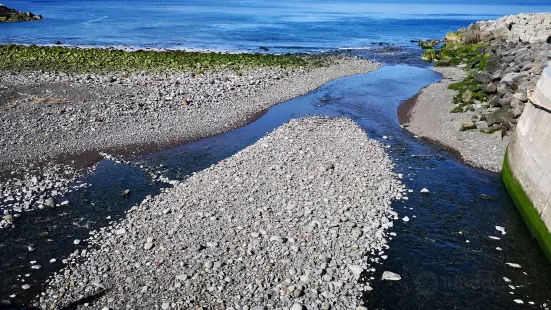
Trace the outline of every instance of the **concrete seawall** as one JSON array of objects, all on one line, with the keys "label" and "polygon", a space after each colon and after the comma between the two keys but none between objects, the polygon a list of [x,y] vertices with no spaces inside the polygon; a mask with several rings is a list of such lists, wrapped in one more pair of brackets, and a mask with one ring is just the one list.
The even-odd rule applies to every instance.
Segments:
[{"label": "concrete seawall", "polygon": [[526,223],[543,248],[547,256],[551,261],[551,125],[551,67],[547,67],[533,92],[529,92],[530,102],[519,119],[514,135],[508,147],[503,167],[502,176],[505,184],[521,213]]}]

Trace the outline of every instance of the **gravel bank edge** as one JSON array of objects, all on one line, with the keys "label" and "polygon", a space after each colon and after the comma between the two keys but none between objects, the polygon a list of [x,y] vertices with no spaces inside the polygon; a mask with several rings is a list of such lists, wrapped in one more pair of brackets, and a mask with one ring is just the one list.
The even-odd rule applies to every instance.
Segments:
[{"label": "gravel bank edge", "polygon": [[391,201],[406,190],[393,171],[393,163],[379,142],[369,139],[359,126],[349,119],[311,117],[291,121],[235,155],[192,176],[177,186],[132,208],[121,222],[91,234],[88,252],[71,254],[68,266],[53,277],[46,292],[35,306],[51,309],[103,292],[85,308],[186,309],[201,307],[205,309],[275,309],[283,307],[295,309],[355,309],[363,304],[361,300],[362,293],[371,289],[365,281],[380,259],[386,259],[388,229],[398,214],[391,209]]},{"label": "gravel bank edge", "polygon": [[331,66],[309,69],[281,69],[259,68],[237,75],[233,72],[206,73],[202,76],[184,74],[168,76],[142,75],[120,77],[37,73],[10,73],[0,76],[0,96],[16,98],[0,103],[3,113],[0,140],[4,154],[0,160],[0,170],[5,170],[32,162],[44,162],[60,158],[73,159],[81,157],[92,157],[100,151],[124,154],[137,150],[141,153],[149,152],[228,131],[248,123],[271,106],[308,93],[328,82],[342,77],[370,72],[379,68],[380,64],[360,58],[331,56],[333,60]]},{"label": "gravel bank edge", "polygon": [[453,107],[452,99],[456,92],[447,88],[450,84],[461,81],[467,74],[463,69],[450,67],[436,67],[431,69],[442,75],[442,80],[424,88],[418,94],[409,112],[409,121],[401,123],[406,129],[415,135],[435,141],[450,149],[457,151],[465,162],[473,166],[496,172],[501,171],[505,150],[509,141],[509,136],[501,137],[501,131],[494,134],[486,134],[476,131],[459,131],[461,124],[472,121],[469,113],[450,113]]}]

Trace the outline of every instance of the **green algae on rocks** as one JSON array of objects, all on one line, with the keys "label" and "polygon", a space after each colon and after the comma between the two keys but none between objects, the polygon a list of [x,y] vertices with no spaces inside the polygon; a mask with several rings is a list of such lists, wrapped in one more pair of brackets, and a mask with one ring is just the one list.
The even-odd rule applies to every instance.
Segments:
[{"label": "green algae on rocks", "polygon": [[212,52],[197,52],[170,50],[166,51],[147,51],[143,50],[129,51],[114,49],[64,47],[58,46],[26,46],[10,44],[11,45],[0,45],[0,70],[37,71],[41,70],[55,72],[92,73],[98,73],[132,71],[193,71],[201,74],[203,70],[233,69],[237,70],[261,67],[321,67],[331,63],[330,57],[319,55],[296,55],[287,54],[283,55],[265,54],[244,54]]},{"label": "green algae on rocks", "polygon": [[439,50],[433,49],[426,50],[422,55],[423,60],[435,62],[435,66],[455,66],[463,64],[472,69],[485,70],[488,64],[489,53],[486,53],[484,48],[486,47],[486,43],[465,44],[458,42],[446,42]]},{"label": "green algae on rocks", "polygon": [[487,44],[483,42],[477,43],[463,43],[459,40],[450,40],[449,37],[453,37],[448,34],[446,43],[438,50],[431,49],[424,52],[421,58],[427,61],[433,61],[435,66],[455,66],[462,65],[466,68],[468,75],[464,80],[456,83],[450,84],[449,88],[458,92],[453,98],[453,102],[456,106],[450,111],[453,113],[462,113],[472,108],[468,107],[473,104],[485,104],[488,100],[488,94],[484,86],[477,74],[486,70],[492,62],[490,55],[485,49]]}]

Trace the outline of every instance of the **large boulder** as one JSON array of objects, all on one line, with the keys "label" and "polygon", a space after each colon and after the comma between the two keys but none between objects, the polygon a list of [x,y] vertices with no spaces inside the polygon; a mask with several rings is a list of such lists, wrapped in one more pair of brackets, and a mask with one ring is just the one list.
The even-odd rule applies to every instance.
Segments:
[{"label": "large boulder", "polygon": [[486,121],[488,126],[491,126],[495,124],[501,124],[505,126],[507,126],[510,122],[513,115],[511,115],[507,109],[499,109],[485,116]]}]

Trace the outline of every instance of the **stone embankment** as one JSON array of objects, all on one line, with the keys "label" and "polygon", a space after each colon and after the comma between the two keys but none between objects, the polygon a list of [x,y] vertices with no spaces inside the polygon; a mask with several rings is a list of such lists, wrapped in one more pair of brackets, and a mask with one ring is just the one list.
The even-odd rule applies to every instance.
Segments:
[{"label": "stone embankment", "polygon": [[28,12],[21,12],[11,8],[9,8],[2,4],[0,4],[0,22],[5,22],[26,21],[41,20],[43,16],[39,15],[35,15],[34,13]]},{"label": "stone embankment", "polygon": [[291,121],[237,154],[191,177],[173,188],[132,208],[120,223],[91,233],[88,250],[71,255],[68,266],[52,278],[44,294],[38,298],[36,306],[45,309],[58,309],[69,304],[94,309],[160,309],[282,309],[363,309],[362,294],[371,289],[367,280],[379,261],[386,258],[388,231],[397,215],[391,208],[392,199],[401,197],[405,189],[392,171],[393,165],[382,144],[368,138],[358,125],[347,119],[309,118]]},{"label": "stone embankment", "polygon": [[[518,119],[522,113],[528,100],[526,93],[528,89],[534,89],[544,69],[551,58],[551,45],[547,38],[551,36],[551,14],[523,14],[512,16],[508,16],[494,21],[482,22],[469,26],[464,33],[460,32],[462,40],[467,42],[472,40],[472,35],[489,44],[480,52],[488,54],[487,61],[485,68],[471,72],[472,81],[479,87],[464,92],[461,97],[462,105],[467,104],[462,109],[472,115],[472,120],[478,130],[487,133],[492,133],[500,130],[505,132],[515,127]],[[491,35],[494,28],[501,29],[504,24],[511,29],[507,35],[497,36]],[[523,33],[537,33],[537,36],[530,36],[531,40],[524,40]]]},{"label": "stone embankment", "polygon": [[149,150],[220,133],[245,124],[273,105],[309,92],[329,81],[340,77],[368,72],[377,69],[380,65],[367,60],[352,57],[334,56],[328,66],[313,68],[261,68],[238,72],[228,70],[208,71],[198,75],[192,72],[175,74],[157,74],[141,72],[115,75],[50,73],[13,71],[0,74],[0,145],[2,152],[0,159],[0,170],[6,170],[25,163],[50,160],[62,156],[69,156],[106,150],[112,152],[126,148],[134,149],[138,146],[148,146]]},{"label": "stone embankment", "polygon": [[[477,166],[496,170],[500,169],[508,138],[512,133],[528,101],[527,90],[534,89],[539,78],[551,59],[551,46],[548,39],[551,34],[551,14],[524,14],[509,16],[493,21],[478,22],[447,36],[447,40],[452,45],[457,42],[467,44],[480,44],[477,52],[484,56],[475,62],[464,62],[458,66],[468,73],[463,81],[455,80],[456,84],[446,83],[450,88],[459,90],[453,96],[445,95],[426,104],[424,109],[413,107],[411,114],[432,109],[442,111],[433,121],[421,116],[411,119],[412,132],[438,141],[457,150],[471,163]],[[453,140],[455,136],[462,136],[457,139],[472,139],[484,142],[491,151],[488,156],[488,150],[481,149],[477,152],[472,150],[472,146],[477,144],[469,145],[469,141]],[[464,132],[480,132],[472,134],[447,134],[451,139],[439,136],[438,132],[449,132],[451,129]],[[434,124],[434,129],[428,132],[415,131],[416,127],[432,127]],[[450,105],[447,113],[440,106],[452,101],[456,106]],[[491,137],[473,138],[477,135],[487,134]],[[450,115],[448,111],[465,115]],[[444,60],[448,65],[451,60]],[[429,126],[423,122],[430,122]],[[501,28],[503,32],[496,31]],[[503,27],[508,29],[506,33]]]}]

